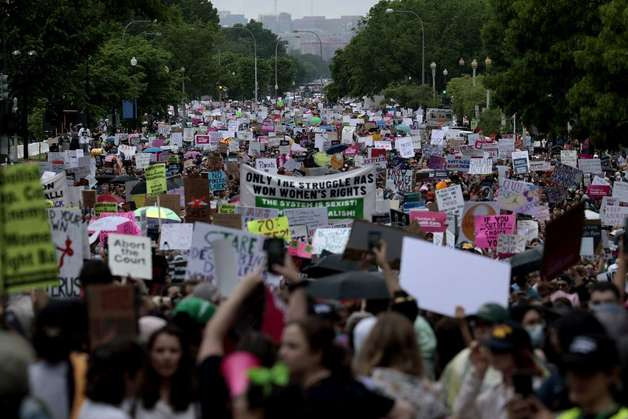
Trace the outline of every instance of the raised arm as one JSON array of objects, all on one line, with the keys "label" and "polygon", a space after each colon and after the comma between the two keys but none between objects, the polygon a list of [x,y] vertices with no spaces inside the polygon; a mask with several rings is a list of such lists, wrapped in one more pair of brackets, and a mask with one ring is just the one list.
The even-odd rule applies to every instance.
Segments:
[{"label": "raised arm", "polygon": [[393,271],[390,265],[387,260],[387,244],[384,240],[380,241],[380,245],[374,248],[373,251],[377,265],[382,269],[387,287],[389,292],[392,297],[396,291],[401,291],[398,275]]}]

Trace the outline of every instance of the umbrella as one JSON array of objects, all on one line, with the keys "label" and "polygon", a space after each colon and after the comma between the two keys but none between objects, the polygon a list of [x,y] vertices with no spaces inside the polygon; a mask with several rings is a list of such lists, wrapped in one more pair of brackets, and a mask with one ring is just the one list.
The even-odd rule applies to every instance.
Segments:
[{"label": "umbrella", "polygon": [[312,296],[316,298],[340,300],[351,299],[384,299],[390,297],[383,274],[379,272],[352,271],[321,278],[311,283],[308,289],[308,293]]},{"label": "umbrella", "polygon": [[168,208],[162,207],[151,206],[149,207],[143,207],[138,209],[134,211],[135,217],[140,217],[145,214],[147,218],[158,218],[180,222],[181,220],[179,216],[175,212]]},{"label": "umbrella", "polygon": [[118,226],[130,221],[130,219],[125,217],[119,216],[107,216],[91,221],[88,225],[88,231],[92,232],[95,231],[117,231]]},{"label": "umbrella", "polygon": [[310,119],[310,125],[314,126],[315,125],[320,125],[321,123],[321,119],[322,118],[315,116]]},{"label": "umbrella", "polygon": [[536,246],[536,247],[521,253],[515,255],[510,258],[511,270],[511,276],[523,275],[540,269],[543,257],[543,246]]},{"label": "umbrella", "polygon": [[135,177],[134,177],[127,175],[120,175],[122,176],[118,176],[110,180],[111,183],[124,183],[130,181],[139,180]]},{"label": "umbrella", "polygon": [[343,259],[343,255],[339,254],[333,254],[324,252],[316,263],[305,268],[304,271],[310,278],[319,278],[339,273],[355,270],[359,269],[359,264],[356,262]]},{"label": "umbrella", "polygon": [[339,144],[337,145],[332,146],[325,152],[329,155],[331,155],[341,153],[345,151],[349,146],[346,144]]},{"label": "umbrella", "polygon": [[124,201],[121,197],[111,194],[106,194],[102,195],[97,196],[97,202],[108,202],[119,203],[123,203]]},{"label": "umbrella", "polygon": [[143,152],[150,153],[158,153],[162,152],[161,148],[159,147],[151,147],[144,150],[143,151]]}]

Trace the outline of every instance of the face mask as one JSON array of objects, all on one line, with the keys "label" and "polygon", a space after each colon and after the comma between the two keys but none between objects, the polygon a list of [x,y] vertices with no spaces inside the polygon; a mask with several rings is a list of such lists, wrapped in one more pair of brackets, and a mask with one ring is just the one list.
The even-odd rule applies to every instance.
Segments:
[{"label": "face mask", "polygon": [[539,348],[543,346],[544,342],[544,325],[539,323],[540,324],[536,324],[529,326],[525,327],[526,330],[530,337],[532,344],[534,348]]}]

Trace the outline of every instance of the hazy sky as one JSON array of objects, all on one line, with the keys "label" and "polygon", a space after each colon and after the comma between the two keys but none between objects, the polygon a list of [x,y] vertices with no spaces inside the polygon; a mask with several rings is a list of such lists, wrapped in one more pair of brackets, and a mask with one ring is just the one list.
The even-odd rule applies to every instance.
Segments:
[{"label": "hazy sky", "polygon": [[[312,15],[318,16],[337,17],[344,15],[365,15],[372,6],[378,2],[378,0],[277,0],[277,8],[279,12],[286,12],[291,14],[293,18]],[[256,18],[261,14],[273,14],[274,8],[274,0],[211,0],[215,7],[219,10],[226,10],[236,14],[244,14],[249,18]]]}]

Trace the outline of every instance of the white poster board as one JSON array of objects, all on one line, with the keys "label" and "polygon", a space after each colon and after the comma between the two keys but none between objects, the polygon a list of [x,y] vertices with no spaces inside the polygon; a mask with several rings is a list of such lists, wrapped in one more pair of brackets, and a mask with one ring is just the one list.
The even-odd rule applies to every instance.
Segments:
[{"label": "white poster board", "polygon": [[129,276],[133,278],[139,278],[148,280],[152,279],[151,239],[148,237],[117,234],[108,234],[109,261],[109,266],[113,275],[124,277]]},{"label": "white poster board", "polygon": [[485,303],[497,303],[507,308],[510,285],[510,265],[467,252],[434,245],[418,239],[404,237],[401,258],[400,283],[402,288],[417,299],[422,309],[454,317],[457,305],[463,307],[466,314],[474,314]]},{"label": "white poster board", "polygon": [[193,227],[193,223],[186,223],[176,224],[163,224],[161,228],[160,241],[160,250],[189,250],[192,243]]}]

